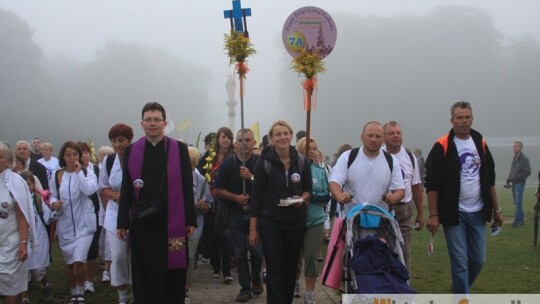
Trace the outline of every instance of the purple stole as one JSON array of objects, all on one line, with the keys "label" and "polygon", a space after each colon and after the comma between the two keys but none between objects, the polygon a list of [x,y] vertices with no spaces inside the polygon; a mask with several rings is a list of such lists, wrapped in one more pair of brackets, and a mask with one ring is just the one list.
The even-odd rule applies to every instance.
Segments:
[{"label": "purple stole", "polygon": [[[165,136],[164,139],[165,149],[169,148],[167,167],[168,210],[167,215],[168,249],[168,269],[187,268],[187,252],[186,254],[187,244],[184,205],[184,192],[182,180],[182,171],[179,150],[177,141]],[[146,138],[142,137],[133,144],[131,150],[128,161],[128,168],[133,182],[138,179],[141,179],[141,175],[144,157]],[[134,198],[132,204],[132,216],[139,199],[140,189],[134,188]]]}]

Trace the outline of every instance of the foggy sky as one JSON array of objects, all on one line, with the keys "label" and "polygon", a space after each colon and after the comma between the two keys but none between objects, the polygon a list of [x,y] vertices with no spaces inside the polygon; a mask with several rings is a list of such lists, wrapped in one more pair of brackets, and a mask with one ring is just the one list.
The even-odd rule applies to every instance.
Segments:
[{"label": "foggy sky", "polygon": [[[373,50],[362,44],[371,33],[403,33],[389,27],[396,26],[414,28],[416,22],[429,26],[435,10],[442,7],[475,8],[487,15],[487,31],[494,30],[503,48],[527,37],[538,43],[540,30],[540,1],[443,0],[431,1],[356,1],[266,1],[242,0],[242,6],[251,8],[253,16],[248,18],[248,30],[258,54],[248,59],[251,70],[247,75],[245,105],[247,127],[258,121],[263,135],[272,121],[282,118],[290,122],[295,130],[305,129],[305,113],[302,107],[300,79],[288,66],[289,57],[280,41],[282,25],[291,12],[303,6],[318,6],[331,14],[336,22],[338,39],[334,52],[325,59],[329,71],[320,76],[317,107],[312,114],[312,132],[324,154],[332,156],[339,145],[346,142],[357,147],[362,124],[370,120],[386,121],[395,119],[403,125],[406,146],[422,148],[425,156],[435,139],[449,130],[449,107],[456,100],[465,99],[473,104],[475,119],[474,126],[487,137],[508,139],[507,147],[499,143],[500,150],[494,151],[502,175],[506,174],[513,140],[524,138],[537,139],[540,122],[533,119],[540,111],[538,90],[528,88],[531,78],[538,75],[524,70],[520,79],[503,80],[502,76],[507,70],[492,71],[481,63],[481,56],[471,63],[466,63],[468,50],[463,53],[448,51],[450,55],[460,54],[464,57],[446,58],[444,52],[429,65],[421,61],[426,57],[401,53],[399,36],[390,36],[369,41],[387,57],[372,55]],[[98,145],[107,144],[106,131],[111,124],[121,121],[131,124],[138,136],[142,135],[139,124],[140,109],[145,102],[155,100],[163,103],[176,123],[185,118],[192,118],[190,131],[172,132],[173,136],[181,137],[192,143],[199,132],[206,133],[228,124],[225,82],[232,69],[223,50],[223,33],[228,31],[229,21],[223,19],[223,9],[231,9],[231,1],[160,1],[156,3],[145,1],[75,1],[71,0],[39,1],[0,0],[0,9],[12,12],[26,22],[33,31],[33,39],[43,52],[44,64],[54,81],[76,82],[82,79],[71,79],[65,69],[86,67],[103,72],[92,65],[106,45],[112,41],[125,45],[134,45],[162,52],[162,56],[171,60],[177,58],[183,62],[177,69],[190,71],[201,79],[182,79],[187,84],[194,83],[203,88],[204,94],[180,96],[164,91],[145,92],[132,87],[123,88],[121,83],[111,85],[107,90],[118,89],[117,97],[130,90],[130,100],[117,100],[115,104],[99,105],[97,112],[90,104],[101,95],[102,86],[88,84],[86,92],[73,92],[69,97],[81,95],[80,100],[71,100],[72,107],[54,108],[59,100],[40,100],[43,115],[50,117],[63,116],[81,121],[81,116],[92,117],[98,126],[94,127],[87,119],[83,128],[66,133],[71,138],[56,138],[36,125],[29,128],[24,119],[11,122],[8,129],[0,130],[0,139],[13,141],[41,136],[59,146],[66,139],[84,140],[90,138]],[[470,54],[480,54],[482,49],[492,47],[484,37],[471,36],[471,41],[456,41],[455,46],[470,50]],[[540,163],[538,145],[531,147],[524,143],[534,170]],[[454,72],[448,62],[465,63],[463,73],[437,73],[442,67]],[[430,40],[446,38],[426,35],[418,38],[418,45],[437,45]],[[358,18],[368,26],[370,22],[382,24],[371,31],[358,27]],[[420,54],[425,51],[406,44],[409,38],[402,38],[408,52]],[[25,114],[26,108],[6,109],[2,107],[2,117],[6,119],[6,111]],[[347,71],[346,60],[364,63],[352,71]],[[354,58],[347,58],[356,46],[363,51]],[[199,112],[193,98],[207,102]],[[522,96],[504,96],[504,92],[524,92]],[[240,127],[240,110],[237,106],[236,128]],[[490,83],[504,83],[509,87],[491,86]],[[175,84],[162,84],[161,88],[172,88]],[[420,81],[430,83],[430,87],[422,87]],[[433,21],[434,26],[442,26],[440,20]],[[365,34],[356,42],[358,33]],[[405,62],[410,57],[415,62]],[[399,71],[392,69],[393,63]]]}]

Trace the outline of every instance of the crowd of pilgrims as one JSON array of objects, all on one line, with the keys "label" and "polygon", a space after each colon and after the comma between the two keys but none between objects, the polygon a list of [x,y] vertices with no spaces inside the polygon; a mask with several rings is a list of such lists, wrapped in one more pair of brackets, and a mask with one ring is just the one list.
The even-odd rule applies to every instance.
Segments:
[{"label": "crowd of pilgrims", "polygon": [[[51,263],[50,248],[57,241],[64,261],[71,297],[69,303],[85,303],[85,293],[95,293],[94,278],[101,275],[101,282],[110,284],[117,289],[119,304],[131,303],[128,287],[131,283],[128,250],[129,243],[117,236],[117,219],[123,167],[123,152],[132,142],[133,130],[125,124],[116,124],[109,131],[110,146],[104,146],[95,151],[91,143],[69,141],[64,143],[55,155],[53,145],[37,137],[31,142],[20,140],[12,147],[7,143],[0,143],[0,187],[10,190],[1,189],[0,235],[11,242],[1,242],[0,248],[0,299],[4,304],[37,302],[37,299],[29,299],[27,289],[31,280],[39,281],[44,301],[51,301],[54,296],[46,273]],[[248,152],[256,156],[270,144],[266,134],[261,143],[255,143],[252,132],[239,132],[235,143],[232,131],[225,126],[205,137],[205,150],[202,156],[197,148],[189,144],[189,154],[192,167],[198,228],[189,239],[189,264],[186,277],[186,303],[189,303],[189,292],[197,262],[210,264],[213,269],[212,278],[230,284],[234,281],[230,271],[240,259],[251,259],[252,271],[247,294],[240,277],[241,290],[235,301],[246,302],[253,296],[261,295],[264,291],[263,284],[266,280],[266,268],[262,252],[249,250],[239,251],[227,230],[226,212],[220,211],[214,185],[222,163],[230,156]],[[332,169],[312,138],[306,153],[305,131],[296,133],[296,150],[307,158],[314,178],[321,177],[317,189],[320,205],[311,204],[306,225],[312,236],[306,238],[302,254],[296,272],[295,297],[301,297],[300,280],[304,268],[306,303],[312,303],[313,290],[325,255],[322,244],[328,237],[332,217],[341,216],[339,207],[330,200],[328,180]],[[18,173],[28,186],[27,190],[9,189],[11,173]],[[352,146],[343,144],[333,156],[337,157]],[[97,274],[98,256],[103,264],[102,274]],[[25,226],[20,224],[25,217],[29,223]],[[17,267],[23,260],[28,267]],[[21,207],[24,200],[30,201],[29,205]],[[240,137],[247,141],[243,148]],[[26,192],[27,197],[19,197],[21,192]],[[250,146],[245,134],[253,141]],[[65,287],[55,285],[55,291]],[[38,239],[37,246],[29,246]],[[5,195],[14,195],[10,201]]]}]

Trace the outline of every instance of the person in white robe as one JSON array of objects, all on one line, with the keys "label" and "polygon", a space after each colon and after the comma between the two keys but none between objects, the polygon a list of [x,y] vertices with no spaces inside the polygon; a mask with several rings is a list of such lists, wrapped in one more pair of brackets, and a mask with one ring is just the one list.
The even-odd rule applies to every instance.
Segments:
[{"label": "person in white robe", "polygon": [[0,142],[0,295],[3,295],[3,304],[15,304],[19,293],[24,292],[27,288],[28,274],[28,241],[33,247],[38,244],[36,234],[32,204],[30,192],[24,179],[11,170],[14,159],[14,155],[12,149],[7,143]]},{"label": "person in white robe", "polygon": [[52,208],[61,212],[56,224],[59,245],[67,267],[67,275],[70,287],[71,297],[67,304],[84,303],[84,286],[87,255],[97,227],[96,215],[93,203],[90,196],[97,191],[97,176],[90,170],[82,169],[81,160],[82,153],[79,145],[72,141],[67,141],[60,150],[59,157],[60,165],[63,169],[57,170],[50,182]]}]

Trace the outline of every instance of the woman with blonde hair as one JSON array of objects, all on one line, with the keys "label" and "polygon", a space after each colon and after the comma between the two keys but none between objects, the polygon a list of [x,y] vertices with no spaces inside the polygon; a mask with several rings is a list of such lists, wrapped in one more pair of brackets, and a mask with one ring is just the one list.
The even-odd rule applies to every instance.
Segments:
[{"label": "woman with blonde hair", "polygon": [[20,176],[12,171],[14,156],[12,149],[7,143],[0,142],[0,240],[3,240],[0,244],[0,295],[3,295],[3,304],[15,304],[20,293],[27,290],[28,278],[28,242],[31,242],[30,246],[34,246],[37,242],[32,198],[25,180]]},{"label": "woman with blonde hair", "polygon": [[[297,273],[297,283],[296,281],[294,296],[299,297],[301,296],[299,279],[302,267],[302,259],[304,262],[304,274],[306,291],[304,296],[306,304],[314,304],[313,295],[316,281],[319,273],[318,264],[318,257],[322,245],[324,234],[324,224],[326,217],[326,207],[330,199],[328,175],[325,167],[320,165],[318,159],[319,153],[316,142],[312,137],[309,142],[308,150],[308,155],[304,155],[309,159],[312,178],[313,190],[312,196],[307,204],[307,216],[305,224],[306,230],[301,252],[301,258],[298,264]],[[306,150],[306,136],[298,141],[296,148],[299,154],[305,154]]]},{"label": "woman with blonde hair", "polygon": [[293,131],[289,124],[281,119],[272,124],[268,134],[272,145],[264,149],[261,154],[261,159],[256,163],[251,208],[249,242],[253,247],[260,238],[266,263],[267,303],[292,303],[296,277],[296,269],[306,225],[306,202],[310,201],[312,190],[312,178],[308,160],[294,149],[291,145]]}]

